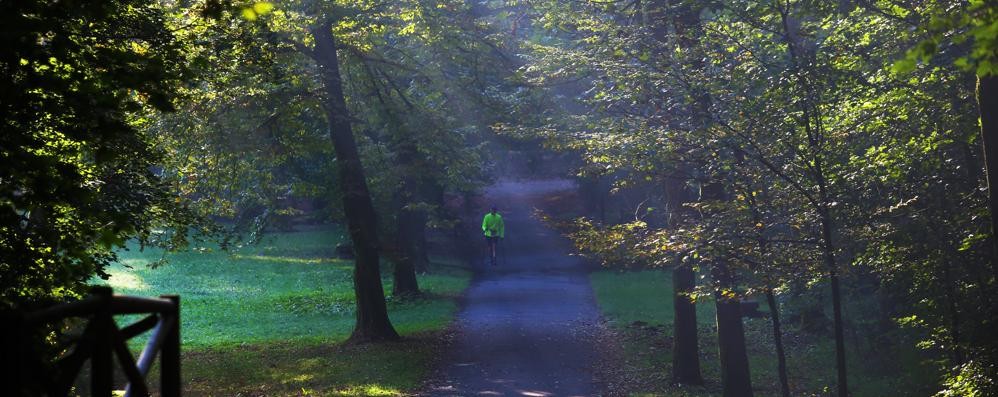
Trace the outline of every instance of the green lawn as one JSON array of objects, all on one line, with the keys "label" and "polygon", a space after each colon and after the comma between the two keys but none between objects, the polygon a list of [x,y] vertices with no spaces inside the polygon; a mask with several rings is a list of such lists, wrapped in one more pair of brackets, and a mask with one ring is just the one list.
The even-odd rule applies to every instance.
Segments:
[{"label": "green lawn", "polygon": [[[621,348],[631,372],[644,379],[634,391],[639,395],[696,396],[720,395],[720,390],[713,302],[702,302],[697,305],[702,373],[707,383],[704,387],[678,389],[670,386],[672,316],[671,273],[651,270],[631,272],[599,271],[592,274],[591,281],[601,310],[621,339]],[[890,354],[863,352],[848,346],[850,392],[855,396],[920,396],[931,395],[937,375],[916,350],[899,347],[890,350]],[[833,342],[830,337],[803,335],[788,324],[784,338],[788,353],[788,364],[791,387],[794,395],[830,395],[834,392],[835,382]],[[771,321],[767,318],[745,320],[746,337],[753,383],[758,396],[779,395],[779,387],[776,371],[775,349],[772,342]]]},{"label": "green lawn", "polygon": [[[407,340],[399,343],[374,346],[348,346],[342,344],[352,330],[354,319],[351,261],[332,259],[333,247],[344,238],[341,229],[329,228],[325,230],[269,234],[261,243],[229,252],[207,249],[167,255],[168,263],[157,268],[147,266],[164,255],[158,250],[139,251],[134,245],[120,254],[120,263],[110,268],[111,278],[104,283],[113,287],[116,293],[152,296],[178,293],[181,297],[184,376],[188,395],[278,394],[395,395],[417,386],[433,356],[439,334],[450,322],[456,309],[456,298],[467,285],[470,274],[454,266],[435,266],[432,273],[418,278],[426,298],[404,301],[389,299],[389,314],[396,328]],[[386,295],[391,291],[391,277],[385,279]],[[433,258],[438,265],[448,258]],[[132,347],[139,348],[142,341],[136,340]],[[383,275],[391,274],[386,266]]]}]

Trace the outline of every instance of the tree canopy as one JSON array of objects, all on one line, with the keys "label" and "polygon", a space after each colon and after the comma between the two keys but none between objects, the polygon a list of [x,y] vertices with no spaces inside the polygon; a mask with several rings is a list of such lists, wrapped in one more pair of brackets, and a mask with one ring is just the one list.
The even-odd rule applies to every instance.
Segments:
[{"label": "tree canopy", "polygon": [[0,116],[4,120],[0,134],[0,202],[4,203],[0,215],[0,302],[5,306],[42,299],[75,297],[94,274],[103,275],[102,269],[115,258],[114,249],[131,238],[177,246],[186,244],[189,226],[199,222],[185,207],[185,201],[164,184],[155,171],[162,156],[154,147],[140,115],[144,109],[173,110],[172,99],[188,74],[180,44],[164,24],[164,10],[149,1],[117,1],[113,2],[37,2],[3,5],[0,71],[7,77],[0,85]]},{"label": "tree canopy", "polygon": [[398,339],[387,314],[381,269],[386,257],[397,296],[418,295],[415,273],[426,271],[428,230],[461,231],[460,216],[446,210],[448,197],[470,196],[502,175],[511,148],[570,154],[572,171],[592,212],[563,225],[579,251],[615,268],[665,268],[673,273],[676,346],[695,346],[674,356],[674,381],[685,384],[701,383],[695,301],[714,302],[724,395],[752,395],[740,301],[766,299],[781,365],[781,394],[788,395],[780,316],[800,319],[801,329],[823,329],[834,343],[837,394],[848,396],[847,334],[864,335],[870,344],[914,340],[940,370],[939,395],[993,395],[998,377],[998,256],[998,202],[993,189],[998,179],[998,6],[992,1],[637,0],[613,1],[193,1],[116,0],[3,2],[0,6],[0,71],[8,77],[0,86],[0,307],[9,308],[78,298],[130,239],[175,250],[209,237],[224,250],[307,213],[312,221],[345,223],[356,256],[353,276],[357,307],[357,342]]}]

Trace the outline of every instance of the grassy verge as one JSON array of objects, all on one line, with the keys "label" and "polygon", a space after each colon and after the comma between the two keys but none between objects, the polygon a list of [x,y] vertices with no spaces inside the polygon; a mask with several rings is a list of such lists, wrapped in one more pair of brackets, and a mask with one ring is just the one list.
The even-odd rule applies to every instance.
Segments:
[{"label": "grassy verge", "polygon": [[[672,331],[673,318],[670,273],[660,271],[618,272],[600,271],[592,274],[591,279],[599,306],[619,339],[621,353],[633,381],[624,386],[635,395],[700,396],[720,395],[719,373],[713,303],[704,302],[697,304],[702,373],[707,383],[704,387],[689,387],[677,388],[669,385],[669,375],[671,371]],[[930,395],[937,376],[916,350],[884,347],[890,352],[848,351],[850,388],[853,396],[916,395]],[[829,337],[805,334],[788,325],[784,337],[787,349],[789,376],[793,395],[831,395],[834,391],[835,381],[833,340]],[[779,395],[779,386],[776,371],[775,349],[772,342],[771,323],[767,317],[744,321],[753,385],[758,396]]]},{"label": "grassy verge", "polygon": [[[121,262],[108,270],[112,277],[105,282],[118,293],[151,296],[166,294],[181,294],[184,379],[187,395],[398,395],[417,387],[435,353],[439,334],[450,322],[456,309],[456,298],[467,285],[470,274],[454,266],[437,266],[431,274],[419,276],[420,286],[426,294],[424,298],[402,301],[389,297],[389,314],[396,328],[407,339],[399,343],[371,346],[347,346],[342,344],[352,330],[355,316],[351,274],[352,261],[332,259],[333,248],[343,237],[342,230],[331,228],[317,231],[276,233],[267,236],[262,243],[227,252],[207,250],[166,255],[169,264],[153,269],[146,266],[163,256],[162,251],[133,249],[121,253]],[[392,289],[389,278],[384,280],[387,294]],[[438,264],[449,259],[433,258]],[[132,346],[139,349],[140,339]]]}]

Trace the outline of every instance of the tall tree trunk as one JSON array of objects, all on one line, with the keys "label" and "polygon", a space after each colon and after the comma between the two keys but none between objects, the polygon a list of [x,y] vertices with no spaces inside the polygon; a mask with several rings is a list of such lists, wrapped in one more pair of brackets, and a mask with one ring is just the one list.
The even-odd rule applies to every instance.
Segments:
[{"label": "tall tree trunk", "polygon": [[[418,273],[425,273],[429,272],[429,245],[427,233],[427,225],[429,221],[430,211],[421,211],[419,221],[420,226],[416,232],[417,234],[415,238],[416,243],[415,262],[415,268]],[[429,178],[423,180],[420,184],[420,196],[425,202],[433,204],[438,209],[445,208],[444,187],[437,180]]]},{"label": "tall tree trunk", "polygon": [[839,271],[835,256],[835,246],[833,240],[833,219],[830,208],[832,202],[828,188],[828,178],[823,170],[824,148],[825,135],[822,122],[820,94],[801,65],[813,65],[816,55],[811,48],[801,43],[798,28],[790,28],[798,25],[800,21],[792,20],[789,14],[791,10],[789,3],[784,6],[778,6],[784,38],[787,48],[787,53],[792,61],[792,70],[797,76],[797,82],[805,91],[804,100],[798,101],[798,106],[803,116],[804,125],[812,158],[809,159],[813,165],[810,175],[818,189],[818,194],[814,206],[818,216],[821,228],[821,250],[831,284],[833,305],[833,318],[836,349],[837,393],[839,397],[848,397],[848,391],[842,310]]},{"label": "tall tree trunk", "polygon": [[[780,318],[779,306],[776,301],[775,295],[772,287],[767,283],[765,290],[768,305],[771,315],[771,322],[773,330],[773,337],[778,363],[778,377],[780,381],[782,397],[789,397],[790,393],[787,373],[785,351],[782,338],[782,324]],[[752,223],[763,226],[757,229],[757,245],[760,251],[763,255],[767,254],[769,250],[769,246],[765,234],[765,226],[763,215],[759,209],[759,204],[755,198],[753,191],[748,191],[745,195],[748,204],[752,214]],[[762,185],[760,198],[762,199],[764,204],[769,204],[769,199],[768,189],[766,185]],[[744,159],[744,152],[738,151],[737,154],[739,166]],[[747,189],[754,189],[751,185]]]},{"label": "tall tree trunk", "polygon": [[418,251],[416,235],[423,226],[419,219],[420,211],[405,207],[410,203],[408,194],[402,193],[402,197],[398,211],[398,224],[396,228],[397,240],[400,252],[395,264],[393,277],[394,281],[392,293],[396,296],[411,296],[420,294],[415,271],[415,264]]},{"label": "tall tree trunk", "polygon": [[695,275],[691,266],[679,265],[672,270],[673,282],[674,335],[673,343],[672,382],[676,384],[699,385],[703,384],[700,367],[696,307],[690,296],[695,287]]},{"label": "tall tree trunk", "polygon": [[844,330],[842,314],[840,284],[837,270],[833,269],[830,273],[830,279],[832,292],[833,308],[833,315],[836,350],[836,367],[837,371],[838,397],[848,397],[849,394],[848,389],[846,359],[844,340]]},{"label": "tall tree trunk", "polygon": [[[672,269],[673,293],[673,305],[674,317],[672,371],[672,380],[673,384],[702,385],[703,381],[701,373],[696,305],[692,298],[692,294],[696,286],[695,274],[692,264],[679,263]],[[671,213],[670,220],[670,226],[683,223],[681,218],[693,218],[692,212],[682,206],[691,198],[680,179],[672,179],[665,185]]]},{"label": "tall tree trunk", "polygon": [[335,39],[332,33],[332,21],[326,20],[311,28],[315,43],[313,55],[321,72],[326,95],[325,109],[329,125],[329,132],[337,159],[343,191],[343,204],[349,232],[355,252],[354,281],[357,308],[356,324],[350,340],[357,342],[395,340],[399,338],[388,317],[380,271],[376,215],[367,185],[345,102],[338,62]]},{"label": "tall tree trunk", "polygon": [[983,149],[988,190],[988,202],[991,215],[992,247],[992,273],[998,268],[998,264],[995,263],[998,258],[998,199],[994,188],[998,185],[998,117],[996,113],[998,109],[998,76],[991,75],[989,76],[978,76],[977,89],[976,91],[981,125],[981,137]]},{"label": "tall tree trunk", "polygon": [[[724,397],[749,397],[753,395],[745,340],[740,297],[735,288],[736,284],[734,275],[727,258],[717,255],[711,262],[711,275],[714,282],[714,292],[719,355],[723,392]],[[719,181],[702,184],[700,196],[701,201],[729,201],[730,197],[725,184]]]},{"label": "tall tree trunk", "polygon": [[[674,332],[673,383],[698,385],[703,383],[700,367],[696,310],[695,304],[690,299],[690,294],[695,287],[695,275],[691,266],[679,265],[673,270],[674,296]],[[700,8],[685,2],[678,6],[675,12],[670,12],[670,5],[668,0],[656,0],[649,3],[646,10],[647,23],[651,24],[652,34],[658,42],[666,44],[669,30],[669,22],[671,22],[680,46],[694,54],[700,54],[699,40],[701,36]],[[692,120],[697,126],[709,124],[710,99],[706,92],[696,92],[697,103],[693,107],[694,115]],[[682,182],[667,185],[668,195],[672,198],[674,213],[684,213],[680,209],[684,204],[694,199]],[[702,57],[696,55],[691,57],[695,70],[704,68]],[[681,165],[686,168],[694,168],[698,165]],[[690,210],[690,217],[696,217]]]},{"label": "tall tree trunk", "polygon": [[943,281],[948,308],[947,313],[949,317],[949,332],[951,348],[950,353],[954,364],[950,366],[958,366],[964,364],[964,357],[960,332],[960,318],[957,303],[956,282],[953,278],[951,267],[953,266],[951,260],[943,260]]},{"label": "tall tree trunk", "polygon": [[770,308],[775,348],[778,360],[778,374],[780,382],[782,397],[790,397],[790,392],[787,372],[785,352],[782,337],[782,326],[779,314],[779,307],[776,301],[772,288],[767,288],[766,293],[767,303]]},{"label": "tall tree trunk", "polygon": [[[848,390],[843,318],[842,312],[840,282],[832,237],[831,217],[827,207],[822,206],[819,210],[819,215],[822,227],[822,254],[828,271],[832,292],[833,314],[834,333],[836,349],[837,393],[839,397],[848,397]],[[820,187],[824,183],[819,183]]]},{"label": "tall tree trunk", "polygon": [[734,282],[730,269],[724,259],[715,261],[712,265],[712,275],[717,284],[715,293],[716,320],[718,336],[718,343],[723,393],[724,397],[749,397],[753,395],[745,341],[740,298],[732,291]]},{"label": "tall tree trunk", "polygon": [[395,147],[398,155],[396,165],[402,176],[401,181],[396,193],[398,200],[396,233],[395,237],[399,253],[394,269],[394,275],[393,293],[398,296],[417,295],[419,291],[416,275],[416,263],[426,255],[421,250],[425,234],[425,215],[420,207],[422,192],[422,185],[417,162],[418,149],[409,137],[403,137]]},{"label": "tall tree trunk", "polygon": [[[704,384],[700,369],[697,316],[695,303],[691,298],[695,288],[695,273],[691,264],[678,264],[672,269],[674,322],[673,341],[672,382],[676,384],[699,385]],[[665,187],[665,192],[670,208],[670,226],[681,224],[683,218],[694,218],[693,212],[683,207],[684,203],[690,200],[691,196],[686,189],[682,180],[675,178],[667,180]]]},{"label": "tall tree trunk", "polygon": [[414,214],[415,219],[411,233],[413,245],[411,255],[415,272],[420,273],[427,273],[429,269],[428,245],[426,229],[428,220],[428,217],[425,211],[420,210]]}]

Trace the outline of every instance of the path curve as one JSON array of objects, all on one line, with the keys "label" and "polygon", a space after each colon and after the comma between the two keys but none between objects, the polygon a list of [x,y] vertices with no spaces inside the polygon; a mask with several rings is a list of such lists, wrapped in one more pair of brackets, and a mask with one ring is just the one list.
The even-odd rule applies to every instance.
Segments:
[{"label": "path curve", "polygon": [[578,258],[570,256],[571,244],[532,215],[545,197],[575,188],[569,181],[500,182],[486,191],[485,197],[498,205],[506,223],[505,258],[495,267],[487,266],[484,250],[477,274],[465,294],[463,307],[456,317],[456,338],[429,384],[426,396],[590,396],[599,394],[592,370],[598,356],[594,338],[599,316],[588,278],[586,265]]}]

